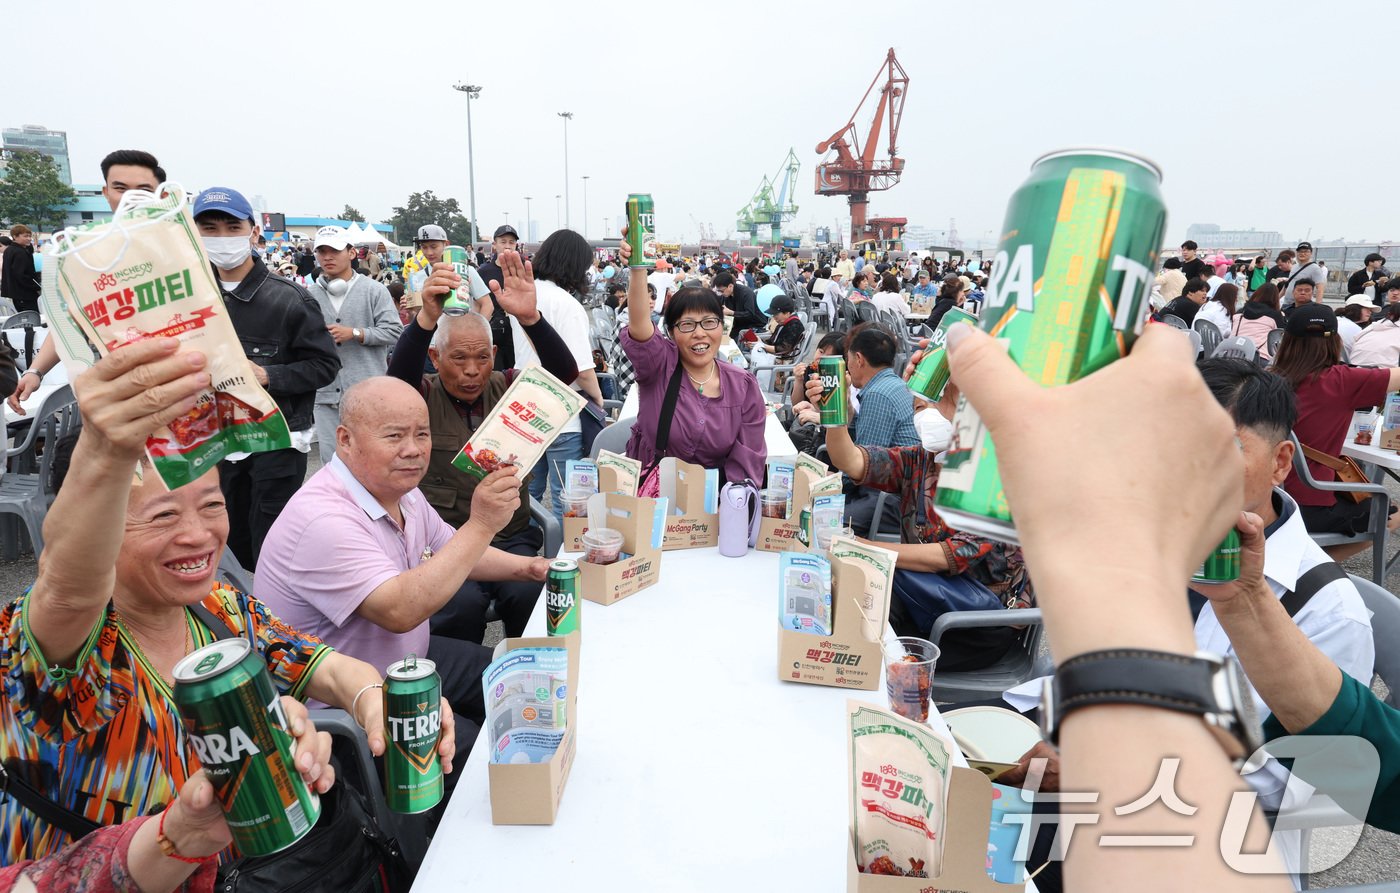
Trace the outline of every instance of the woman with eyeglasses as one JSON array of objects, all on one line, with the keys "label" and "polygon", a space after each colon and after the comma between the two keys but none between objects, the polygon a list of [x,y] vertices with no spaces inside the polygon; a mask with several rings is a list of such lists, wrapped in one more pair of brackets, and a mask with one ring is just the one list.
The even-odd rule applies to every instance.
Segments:
[{"label": "woman with eyeglasses", "polygon": [[[766,457],[765,430],[767,408],[756,378],[744,369],[719,359],[718,350],[725,335],[722,303],[717,293],[707,288],[685,287],[671,296],[661,320],[669,337],[658,337],[646,299],[646,270],[631,269],[627,324],[618,337],[634,368],[640,408],[625,452],[642,463],[644,470],[640,496],[658,495],[656,467],[664,455],[720,471],[721,481],[762,481]],[[658,450],[658,430],[666,429],[665,450]],[[620,248],[624,264],[630,258],[630,248],[625,241]],[[666,403],[674,405],[669,420],[662,419]]]}]

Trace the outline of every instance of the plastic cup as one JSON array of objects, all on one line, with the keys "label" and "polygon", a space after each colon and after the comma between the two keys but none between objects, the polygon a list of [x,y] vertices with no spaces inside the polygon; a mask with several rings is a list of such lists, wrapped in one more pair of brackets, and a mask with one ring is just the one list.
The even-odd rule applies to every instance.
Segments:
[{"label": "plastic cup", "polygon": [[589,498],[593,495],[592,491],[584,489],[572,489],[564,491],[562,498],[564,513],[564,517],[587,517]]},{"label": "plastic cup", "polygon": [[781,519],[786,517],[788,503],[791,495],[789,490],[773,488],[767,488],[760,491],[760,504],[762,517]]},{"label": "plastic cup", "polygon": [[609,528],[594,528],[584,533],[581,538],[586,562],[596,565],[606,565],[617,562],[621,552],[623,537],[621,533]]},{"label": "plastic cup", "polygon": [[925,722],[928,718],[932,680],[940,649],[930,641],[916,637],[898,637],[883,642],[882,649],[885,663],[886,687],[891,710],[901,716],[914,721]]}]

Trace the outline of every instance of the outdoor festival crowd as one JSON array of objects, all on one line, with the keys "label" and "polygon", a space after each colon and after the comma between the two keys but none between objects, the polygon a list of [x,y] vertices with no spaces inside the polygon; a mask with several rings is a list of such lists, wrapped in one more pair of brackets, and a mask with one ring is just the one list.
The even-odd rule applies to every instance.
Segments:
[{"label": "outdoor festival crowd", "polygon": [[[499,226],[465,277],[441,261],[448,237],[439,224],[421,226],[412,252],[397,262],[324,226],[308,249],[262,248],[253,210],[238,189],[212,186],[194,197],[193,215],[252,372],[289,421],[292,448],[229,458],[192,484],[167,492],[153,474],[133,480],[148,434],[185,412],[209,380],[201,354],[177,352],[174,339],[141,341],[115,351],[72,380],[83,426],[58,449],[57,486],[34,584],[0,613],[1,890],[211,890],[230,836],[171,703],[172,667],[189,652],[230,634],[250,638],[275,680],[298,738],[298,767],[339,817],[354,804],[333,792],[367,783],[332,768],[330,736],[315,730],[305,706],[345,709],[383,754],[382,668],[412,652],[437,662],[445,704],[439,754],[450,788],[480,729],[488,620],[518,637],[532,614],[548,567],[533,501],[558,518],[563,464],[581,456],[633,390],[636,408],[626,452],[644,465],[641,495],[656,494],[659,452],[720,471],[721,481],[764,481],[768,414],[777,413],[796,446],[843,472],[852,531],[898,553],[891,622],[896,634],[924,636],[946,612],[1040,606],[1055,661],[1108,647],[1234,655],[1267,735],[1356,735],[1372,741],[1383,764],[1368,823],[1400,831],[1400,713],[1373,696],[1371,612],[1336,562],[1360,547],[1319,548],[1309,534],[1366,530],[1370,507],[1309,486],[1297,473],[1294,440],[1336,458],[1356,408],[1377,406],[1400,387],[1400,291],[1376,254],[1350,281],[1342,312],[1321,302],[1326,278],[1306,242],[1274,259],[1203,257],[1192,242],[1164,264],[1153,290],[1154,318],[1130,357],[1070,387],[1036,387],[985,333],[956,325],[947,340],[954,383],[935,404],[906,387],[924,340],[953,306],[975,314],[988,297],[988,270],[955,257],[777,253],[745,262],[716,251],[631,269],[628,245],[602,255],[572,230],[556,231],[526,260],[511,226]],[[1065,890],[1125,890],[1161,876],[1180,889],[1288,889],[1285,877],[1235,874],[1215,847],[1232,791],[1254,789],[1268,810],[1284,804],[1287,773],[1274,759],[1241,775],[1201,718],[1146,706],[1105,705],[1078,710],[1062,724],[1059,748],[1039,743],[1002,782],[1037,780],[1041,791],[1100,791],[1101,803],[1126,803],[1151,787],[1164,757],[1182,759],[1175,790],[1198,812],[1121,815],[1102,807],[1096,834],[1196,833],[1190,850],[1077,847],[1065,864]],[[535,363],[584,395],[589,402],[527,476],[502,468],[479,482],[450,461],[522,369]],[[974,404],[991,430],[1022,543],[1018,547],[948,527],[933,497],[960,396]],[[1018,644],[1020,630],[993,626],[944,635],[939,670],[986,668]],[[806,366],[827,355],[847,361],[851,425],[822,428]],[[157,191],[167,174],[148,152],[121,149],[103,160],[104,193],[114,208],[127,190]],[[30,233],[13,226],[0,289],[20,310],[38,306]],[[1232,523],[1243,541],[1240,580],[1186,591],[1187,578]],[[15,413],[60,362],[50,338],[12,387]],[[1047,826],[1030,853],[1041,891],[1062,888]],[[996,705],[1035,713],[1040,680],[1010,690]],[[462,287],[478,311],[444,316],[442,300]],[[1242,336],[1255,348],[1225,357],[1207,348]],[[1313,481],[1335,481],[1331,465],[1307,461]],[[324,464],[306,477],[313,441]]]}]

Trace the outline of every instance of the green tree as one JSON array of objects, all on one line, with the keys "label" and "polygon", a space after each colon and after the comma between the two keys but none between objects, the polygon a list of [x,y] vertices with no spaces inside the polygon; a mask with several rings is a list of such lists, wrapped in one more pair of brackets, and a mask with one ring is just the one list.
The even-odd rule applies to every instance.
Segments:
[{"label": "green tree", "polygon": [[412,193],[404,206],[393,208],[393,216],[385,222],[394,226],[398,243],[405,244],[413,240],[420,226],[428,224],[442,225],[452,244],[469,245],[474,241],[472,223],[463,215],[459,202],[452,198],[439,198],[431,191]]},{"label": "green tree", "polygon": [[347,204],[345,205],[338,218],[352,222],[365,222],[366,218],[361,211]]},{"label": "green tree", "polygon": [[66,207],[74,203],[77,197],[73,189],[62,181],[52,157],[36,152],[18,150],[7,153],[7,165],[0,183],[0,220],[12,225],[22,223],[38,230],[55,230],[62,226],[67,214]]}]

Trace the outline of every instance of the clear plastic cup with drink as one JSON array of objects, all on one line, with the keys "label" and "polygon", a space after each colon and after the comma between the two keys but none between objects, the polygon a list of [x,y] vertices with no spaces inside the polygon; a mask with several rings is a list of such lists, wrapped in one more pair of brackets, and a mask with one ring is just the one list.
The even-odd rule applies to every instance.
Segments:
[{"label": "clear plastic cup with drink", "polygon": [[933,674],[941,650],[930,641],[916,637],[897,637],[885,641],[882,646],[885,668],[886,688],[891,710],[907,719],[922,722],[928,719]]}]

